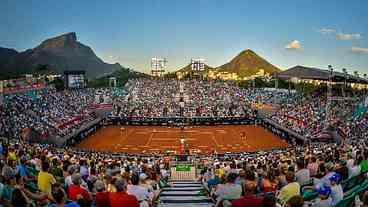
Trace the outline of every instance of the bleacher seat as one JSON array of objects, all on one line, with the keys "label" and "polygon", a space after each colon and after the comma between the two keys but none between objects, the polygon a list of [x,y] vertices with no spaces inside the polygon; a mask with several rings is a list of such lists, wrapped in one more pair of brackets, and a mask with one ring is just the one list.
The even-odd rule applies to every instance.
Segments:
[{"label": "bleacher seat", "polygon": [[352,206],[352,204],[355,198],[355,193],[352,193],[352,194],[346,197],[334,206],[335,207],[348,207]]}]

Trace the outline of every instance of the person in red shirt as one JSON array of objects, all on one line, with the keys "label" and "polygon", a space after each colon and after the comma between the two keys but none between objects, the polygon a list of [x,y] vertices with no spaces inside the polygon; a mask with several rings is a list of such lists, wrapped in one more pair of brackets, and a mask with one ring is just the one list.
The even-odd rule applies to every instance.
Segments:
[{"label": "person in red shirt", "polygon": [[90,193],[85,189],[80,186],[82,180],[81,179],[81,175],[78,173],[76,173],[72,175],[72,182],[73,184],[69,186],[68,191],[68,196],[71,200],[80,202],[84,203],[87,205],[92,203],[92,199]]},{"label": "person in red shirt", "polygon": [[110,207],[122,207],[120,206],[129,207],[139,207],[139,203],[137,198],[136,197],[132,195],[128,195],[126,191],[127,191],[127,184],[126,180],[122,178],[118,178],[115,182],[115,185],[117,192],[113,192],[109,194],[110,200]]},{"label": "person in red shirt", "polygon": [[94,185],[97,192],[95,197],[96,207],[110,207],[109,192],[107,192],[106,193],[105,188],[106,190],[104,182],[100,180],[97,180]]},{"label": "person in red shirt", "polygon": [[245,207],[243,206],[252,207],[260,207],[263,201],[263,197],[259,196],[258,197],[255,193],[256,189],[256,186],[251,183],[246,183],[244,188],[245,194],[242,198],[236,199],[231,202],[232,206],[233,207]]}]

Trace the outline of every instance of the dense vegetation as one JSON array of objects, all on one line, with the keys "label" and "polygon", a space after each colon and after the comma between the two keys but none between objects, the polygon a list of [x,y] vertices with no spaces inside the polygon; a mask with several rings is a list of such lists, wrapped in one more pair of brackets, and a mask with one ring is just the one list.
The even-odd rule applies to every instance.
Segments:
[{"label": "dense vegetation", "polygon": [[117,81],[117,87],[121,87],[124,86],[127,81],[132,78],[147,77],[148,75],[146,74],[137,72],[129,68],[121,68],[121,69],[114,71],[112,74],[101,77],[95,78],[88,81],[88,87],[95,87],[93,88],[102,87],[108,87],[109,85],[109,78],[111,77],[115,77]]}]

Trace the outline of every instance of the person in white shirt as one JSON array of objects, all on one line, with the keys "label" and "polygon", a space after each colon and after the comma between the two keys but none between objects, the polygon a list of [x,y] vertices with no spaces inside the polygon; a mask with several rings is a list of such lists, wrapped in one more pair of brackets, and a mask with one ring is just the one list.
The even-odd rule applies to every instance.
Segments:
[{"label": "person in white shirt", "polygon": [[361,173],[361,169],[360,165],[357,165],[357,161],[355,159],[353,163],[353,164],[349,166],[348,165],[348,170],[349,178],[359,175]]},{"label": "person in white shirt", "polygon": [[127,186],[127,193],[136,197],[140,204],[140,207],[147,207],[149,206],[151,202],[150,199],[150,195],[147,189],[148,188],[142,187],[144,186],[139,185],[139,177],[137,173],[133,173],[131,177],[131,182],[132,184]]},{"label": "person in white shirt", "polygon": [[301,159],[297,161],[297,168],[298,170],[295,175],[296,179],[296,180],[301,186],[308,183],[310,180],[310,173],[309,169],[305,168],[304,160]]},{"label": "person in white shirt", "polygon": [[332,205],[336,205],[338,202],[342,200],[344,196],[343,189],[340,183],[341,179],[342,181],[342,177],[339,173],[335,173],[328,179],[330,179],[331,185],[331,193]]},{"label": "person in white shirt", "polygon": [[319,198],[318,198],[313,202],[311,206],[314,207],[331,207],[332,205],[332,200],[330,196],[331,192],[331,188],[328,186],[322,184],[322,185],[317,187],[317,189],[316,189],[319,195]]},{"label": "person in white shirt", "polygon": [[221,202],[225,199],[233,200],[234,199],[239,199],[241,196],[242,190],[242,186],[235,184],[235,181],[238,176],[237,174],[233,173],[229,173],[226,179],[226,183],[224,184],[218,185],[214,193],[215,196],[217,201],[216,206],[221,206]]}]

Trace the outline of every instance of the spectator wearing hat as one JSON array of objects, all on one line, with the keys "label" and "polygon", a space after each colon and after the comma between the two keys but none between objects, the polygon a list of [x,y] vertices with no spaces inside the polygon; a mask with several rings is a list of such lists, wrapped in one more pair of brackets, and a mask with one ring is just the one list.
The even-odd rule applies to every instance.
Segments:
[{"label": "spectator wearing hat", "polygon": [[312,203],[312,207],[329,207],[333,206],[332,204],[332,200],[330,196],[331,192],[331,188],[329,186],[322,184],[317,186],[316,190],[318,193],[319,197],[316,201]]},{"label": "spectator wearing hat", "polygon": [[295,181],[295,175],[294,173],[289,171],[288,173],[287,171],[285,178],[288,183],[286,186],[282,187],[277,196],[277,197],[281,204],[285,204],[291,197],[298,195],[300,195],[300,185],[299,183]]},{"label": "spectator wearing hat", "polygon": [[147,189],[147,190],[149,194],[149,198],[150,202],[152,202],[155,196],[154,189],[153,191],[153,186],[148,183],[149,176],[145,173],[141,173],[139,176],[140,184],[142,186]]},{"label": "spectator wearing hat", "polygon": [[96,190],[95,201],[96,207],[109,207],[110,205],[109,196],[109,192],[106,192],[106,190],[105,183],[103,181],[99,180],[97,180],[94,185],[94,186]]},{"label": "spectator wearing hat", "polygon": [[141,177],[145,177],[141,175],[139,177],[137,173],[133,173],[131,177],[131,184],[127,186],[127,192],[129,195],[133,195],[137,198],[139,202],[141,207],[145,206],[149,206],[149,203],[151,203],[150,196],[150,194],[147,188],[144,186],[139,185],[139,181]]},{"label": "spectator wearing hat", "polygon": [[335,173],[334,170],[334,164],[331,162],[327,162],[329,163],[325,163],[326,172],[325,174],[320,180],[321,183],[326,185],[329,186],[330,186],[330,177]]},{"label": "spectator wearing hat", "polygon": [[112,192],[109,194],[110,202],[110,206],[113,207],[122,207],[120,206],[129,207],[139,207],[139,203],[137,198],[133,195],[131,195],[127,194],[127,182],[122,178],[117,178],[114,184],[116,184],[115,185],[117,192]]},{"label": "spectator wearing hat", "polygon": [[69,186],[68,192],[68,196],[71,200],[76,201],[79,203],[91,204],[92,200],[90,193],[85,189],[81,187],[82,179],[80,174],[78,173],[76,173],[71,176],[73,184]]},{"label": "spectator wearing hat", "polygon": [[47,161],[43,161],[42,164],[42,169],[40,173],[39,171],[38,178],[38,187],[40,191],[48,194],[51,195],[52,187],[52,185],[56,183],[56,181],[55,177],[51,174],[49,172],[50,165],[49,164]]},{"label": "spectator wearing hat", "polygon": [[331,189],[331,194],[332,204],[335,205],[340,201],[342,200],[344,196],[343,189],[340,183],[342,179],[342,177],[339,173],[335,173],[330,177]]}]

